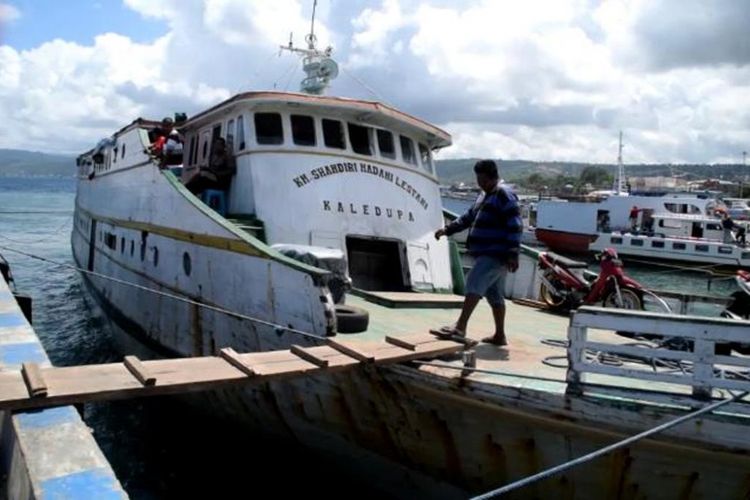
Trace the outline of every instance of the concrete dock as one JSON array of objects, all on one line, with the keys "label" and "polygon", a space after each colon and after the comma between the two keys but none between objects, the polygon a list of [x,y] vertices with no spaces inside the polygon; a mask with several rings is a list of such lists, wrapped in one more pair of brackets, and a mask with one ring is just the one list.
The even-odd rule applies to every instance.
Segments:
[{"label": "concrete dock", "polygon": [[[119,499],[128,498],[107,460],[95,441],[89,429],[72,405],[48,409],[19,412],[0,412],[0,443],[2,472],[5,479],[0,496],[14,500],[37,499]],[[51,364],[34,330],[24,316],[7,284],[0,278],[0,371],[19,370],[23,362],[34,362],[45,368]]]}]

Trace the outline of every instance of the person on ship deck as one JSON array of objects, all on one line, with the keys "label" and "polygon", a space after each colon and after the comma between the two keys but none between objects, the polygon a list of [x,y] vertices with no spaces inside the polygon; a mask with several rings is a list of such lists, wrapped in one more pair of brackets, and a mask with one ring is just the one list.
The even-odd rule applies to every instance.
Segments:
[{"label": "person on ship deck", "polygon": [[223,191],[228,191],[232,178],[236,172],[236,161],[232,153],[228,147],[224,138],[218,137],[214,141],[211,150],[211,154],[208,167],[201,167],[198,173],[189,180],[186,186],[193,194],[199,194],[208,189],[215,189]]}]

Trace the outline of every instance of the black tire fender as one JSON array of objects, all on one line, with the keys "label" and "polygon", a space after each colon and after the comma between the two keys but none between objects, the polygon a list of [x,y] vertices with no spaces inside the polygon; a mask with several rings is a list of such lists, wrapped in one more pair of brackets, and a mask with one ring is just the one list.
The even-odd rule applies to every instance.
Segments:
[{"label": "black tire fender", "polygon": [[336,304],[335,307],[337,323],[337,333],[358,333],[366,331],[369,323],[369,312],[361,308],[349,305],[340,304]]}]

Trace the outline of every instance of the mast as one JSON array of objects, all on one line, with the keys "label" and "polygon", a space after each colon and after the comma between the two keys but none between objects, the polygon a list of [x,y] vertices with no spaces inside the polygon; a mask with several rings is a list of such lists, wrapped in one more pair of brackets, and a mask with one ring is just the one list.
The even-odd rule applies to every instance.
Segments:
[{"label": "mast", "polygon": [[624,167],[622,159],[623,143],[623,135],[621,130],[619,136],[618,156],[617,165],[617,172],[614,181],[613,186],[613,190],[615,195],[623,195],[627,194],[626,184],[626,180],[624,172]]},{"label": "mast", "polygon": [[294,47],[290,34],[290,40],[288,46],[280,46],[281,49],[296,53],[303,57],[303,70],[307,75],[301,82],[299,91],[314,95],[322,95],[332,80],[338,76],[338,65],[331,57],[333,48],[329,46],[324,50],[319,50],[316,45],[317,39],[314,33],[315,12],[318,0],[314,0],[310,31],[306,36],[307,48]]}]

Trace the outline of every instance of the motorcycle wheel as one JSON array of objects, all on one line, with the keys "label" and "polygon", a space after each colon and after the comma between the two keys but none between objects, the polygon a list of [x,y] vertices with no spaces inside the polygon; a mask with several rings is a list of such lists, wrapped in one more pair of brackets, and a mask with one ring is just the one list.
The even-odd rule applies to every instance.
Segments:
[{"label": "motorcycle wheel", "polygon": [[728,311],[744,319],[750,319],[750,295],[747,294],[741,291],[736,291],[731,296],[732,300],[730,304],[727,308]]},{"label": "motorcycle wheel", "polygon": [[[543,302],[547,304],[549,307],[556,308],[562,306],[565,302],[565,296],[556,294],[553,290],[551,290],[547,287],[543,281],[540,286],[539,294]],[[558,281],[550,276],[547,276],[547,279],[554,285],[559,285]]]},{"label": "motorcycle wheel", "polygon": [[617,304],[617,295],[615,291],[610,292],[604,299],[603,303],[604,307],[619,308],[633,310],[643,310],[643,305],[640,296],[633,290],[629,288],[620,288],[620,296],[622,300],[622,304]]}]

